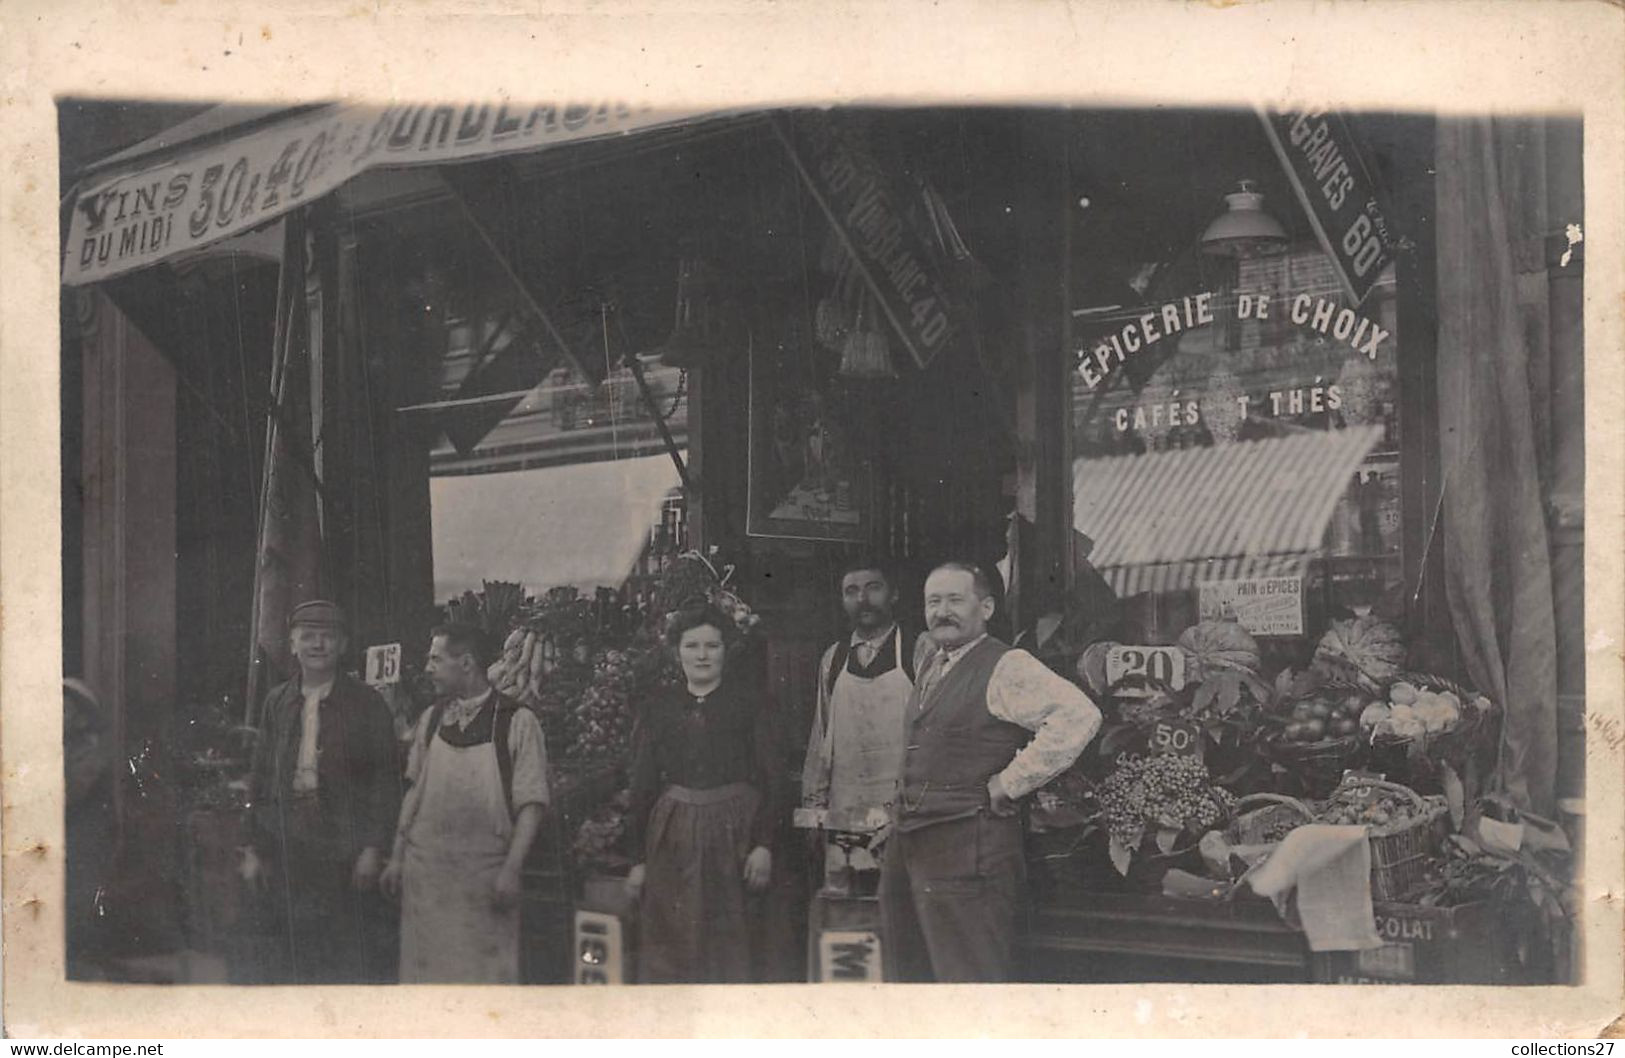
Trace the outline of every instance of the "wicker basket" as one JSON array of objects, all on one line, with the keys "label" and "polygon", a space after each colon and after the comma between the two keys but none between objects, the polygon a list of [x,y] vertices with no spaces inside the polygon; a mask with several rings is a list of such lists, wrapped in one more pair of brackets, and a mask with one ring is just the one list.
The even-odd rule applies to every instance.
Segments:
[{"label": "wicker basket", "polygon": [[1387,781],[1355,776],[1347,779],[1335,790],[1329,800],[1334,802],[1347,793],[1362,786],[1397,793],[1411,801],[1418,814],[1408,825],[1396,831],[1370,835],[1372,897],[1377,901],[1397,902],[1425,877],[1429,860],[1436,854],[1448,829],[1448,809],[1442,805],[1431,804],[1409,787]]},{"label": "wicker basket", "polygon": [[1299,781],[1304,796],[1313,799],[1323,798],[1338,786],[1346,770],[1357,765],[1363,748],[1359,736],[1344,736],[1311,743],[1277,741],[1266,744],[1270,759]]},{"label": "wicker basket", "polygon": [[1279,841],[1280,837],[1271,835],[1272,830],[1284,822],[1296,819],[1296,825],[1313,822],[1316,815],[1310,807],[1298,799],[1283,795],[1268,793],[1258,793],[1242,797],[1236,804],[1233,818],[1224,832],[1225,841],[1231,845],[1257,845]]},{"label": "wicker basket", "polygon": [[1493,713],[1486,713],[1473,706],[1476,693],[1449,679],[1429,674],[1409,672],[1400,674],[1391,682],[1407,682],[1425,691],[1454,693],[1462,704],[1459,722],[1449,730],[1430,733],[1418,737],[1387,735],[1370,736],[1371,762],[1374,769],[1416,786],[1431,790],[1438,788],[1430,767],[1417,765],[1416,758],[1424,756],[1437,759],[1464,758],[1474,752],[1474,744],[1485,732],[1485,726],[1494,722]]}]

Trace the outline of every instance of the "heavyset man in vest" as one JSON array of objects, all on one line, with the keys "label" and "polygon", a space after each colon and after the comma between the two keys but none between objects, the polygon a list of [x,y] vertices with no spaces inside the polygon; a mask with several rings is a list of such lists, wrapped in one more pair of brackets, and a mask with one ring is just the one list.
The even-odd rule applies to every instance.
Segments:
[{"label": "heavyset man in vest", "polygon": [[1019,801],[1071,766],[1100,728],[1101,713],[1077,687],[1054,673],[1026,651],[1014,649],[987,634],[986,625],[996,609],[990,579],[975,565],[951,561],[936,568],[925,582],[925,615],[928,631],[937,648],[922,663],[907,709],[895,828],[882,869],[881,907],[887,980],[898,981],[1003,981],[1011,976],[1014,934],[1025,881]]},{"label": "heavyset man in vest", "polygon": [[[851,628],[850,636],[834,643],[825,651],[818,669],[817,706],[802,773],[803,807],[827,810],[832,830],[863,831],[871,814],[887,822],[896,788],[906,706],[913,690],[915,643],[906,639],[894,616],[897,593],[892,575],[878,563],[860,558],[845,569],[841,586],[841,602]],[[852,848],[850,865],[856,872],[877,870],[879,847],[873,840],[868,848]],[[837,865],[844,856],[831,842],[824,846],[826,863]]]}]

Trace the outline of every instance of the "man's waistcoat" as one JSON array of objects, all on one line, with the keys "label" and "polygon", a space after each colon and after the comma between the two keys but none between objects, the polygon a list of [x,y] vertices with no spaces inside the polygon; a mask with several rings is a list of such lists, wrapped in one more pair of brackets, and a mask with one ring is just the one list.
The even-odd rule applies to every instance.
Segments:
[{"label": "man's waistcoat", "polygon": [[[988,804],[987,784],[991,777],[1004,769],[1031,736],[1024,728],[994,717],[987,708],[987,690],[994,668],[1010,647],[989,636],[970,649],[922,697],[918,683],[908,703],[897,824],[902,831],[974,815]],[[934,664],[925,665],[921,678]]]}]

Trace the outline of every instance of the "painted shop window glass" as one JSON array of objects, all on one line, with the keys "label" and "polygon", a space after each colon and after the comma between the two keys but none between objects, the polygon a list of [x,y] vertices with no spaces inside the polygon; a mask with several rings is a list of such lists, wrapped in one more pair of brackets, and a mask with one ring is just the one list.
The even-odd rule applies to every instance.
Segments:
[{"label": "painted shop window glass", "polygon": [[1134,631],[1150,642],[1168,641],[1195,620],[1234,614],[1258,636],[1294,640],[1316,635],[1328,618],[1344,611],[1401,612],[1403,605],[1399,457],[1398,337],[1391,265],[1358,306],[1342,289],[1333,263],[1312,240],[1297,239],[1283,253],[1203,262],[1188,273],[1185,289],[1139,279],[1146,296],[1131,306],[1076,313],[1078,344],[1072,386],[1075,526],[1085,539],[1090,563],[1127,607]]}]

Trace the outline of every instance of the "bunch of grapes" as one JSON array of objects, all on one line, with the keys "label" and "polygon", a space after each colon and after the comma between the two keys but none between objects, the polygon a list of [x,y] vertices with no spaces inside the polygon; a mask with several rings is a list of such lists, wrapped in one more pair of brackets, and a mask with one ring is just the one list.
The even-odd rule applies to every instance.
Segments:
[{"label": "bunch of grapes", "polygon": [[1105,779],[1097,793],[1109,834],[1127,849],[1136,849],[1147,830],[1169,829],[1201,833],[1215,826],[1226,817],[1235,800],[1224,791],[1214,791],[1205,765],[1199,757],[1164,754],[1128,762]]}]

